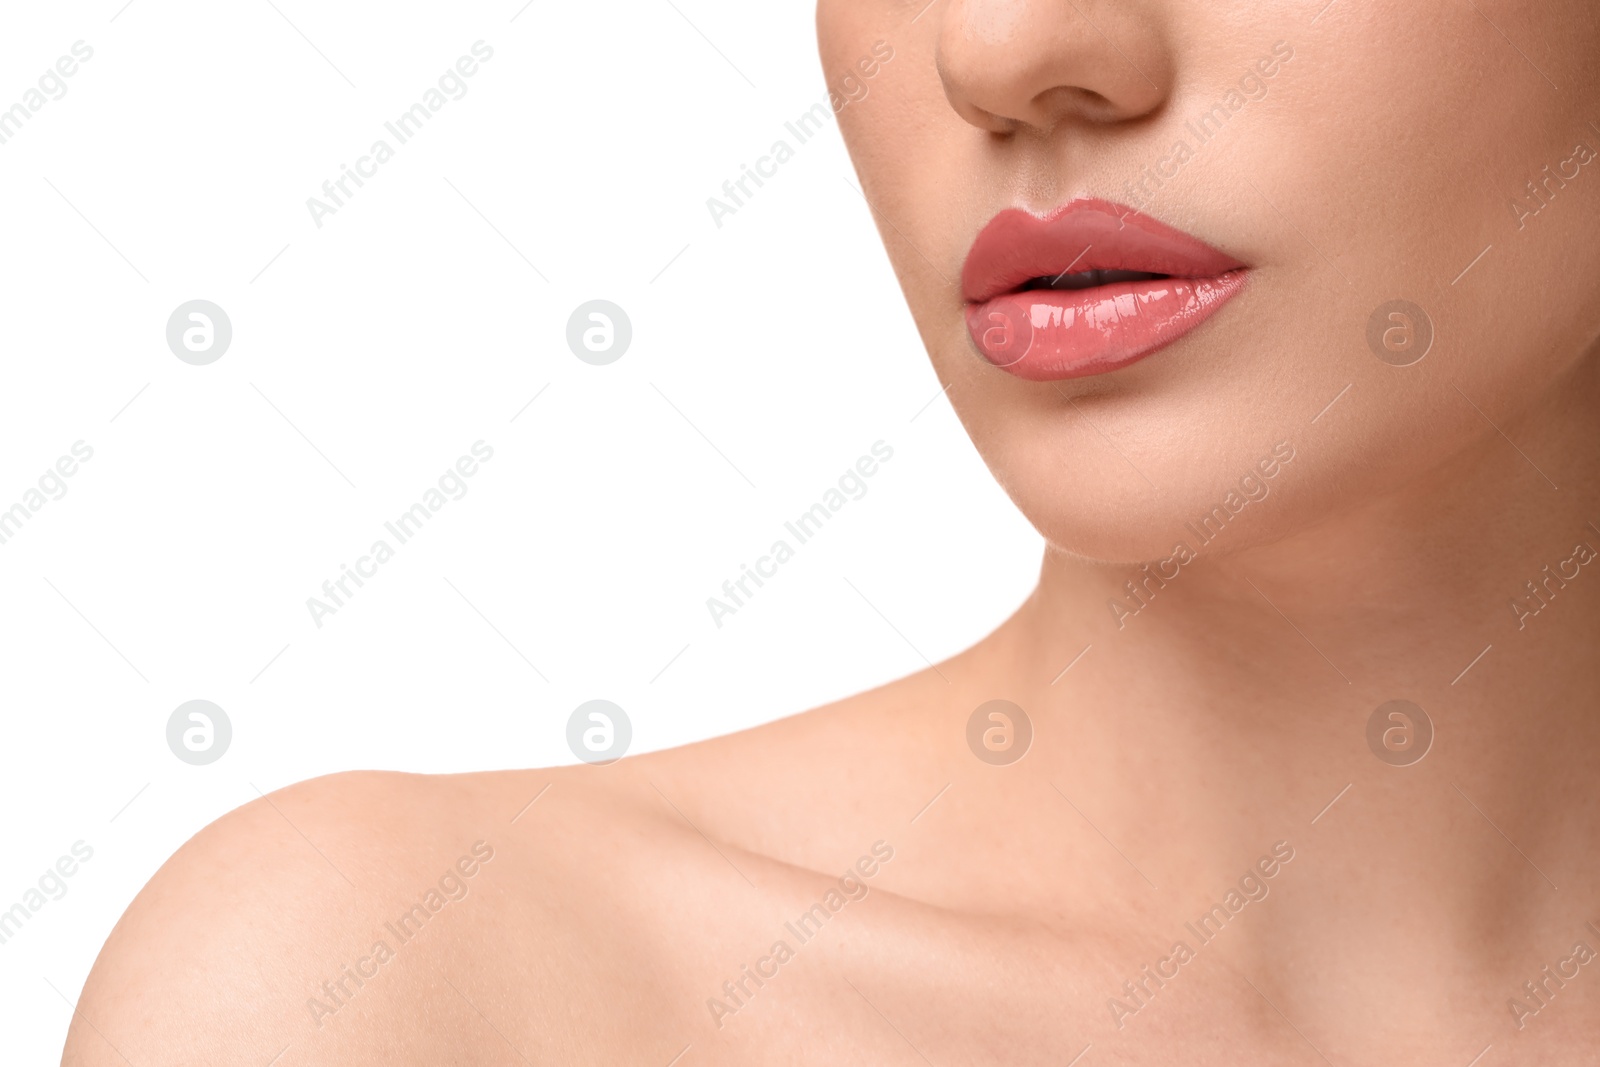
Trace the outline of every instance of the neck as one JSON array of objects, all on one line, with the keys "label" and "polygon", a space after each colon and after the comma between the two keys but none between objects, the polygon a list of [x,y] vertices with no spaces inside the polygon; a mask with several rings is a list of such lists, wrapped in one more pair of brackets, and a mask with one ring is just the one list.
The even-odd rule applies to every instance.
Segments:
[{"label": "neck", "polygon": [[[1037,591],[993,642],[1009,673],[1037,679],[1041,766],[1105,836],[1130,857],[1179,912],[1220,896],[1255,857],[1287,839],[1300,857],[1277,880],[1273,919],[1242,927],[1235,946],[1269,974],[1290,939],[1336,965],[1298,978],[1307,988],[1401,960],[1434,960],[1418,980],[1452,984],[1461,954],[1541,964],[1568,954],[1579,937],[1600,948],[1584,921],[1600,922],[1594,853],[1600,738],[1594,710],[1600,700],[1600,393],[1591,361],[1583,363],[1533,411],[1481,415],[1477,445],[1438,467],[1425,481],[1381,490],[1352,484],[1338,511],[1273,544],[1249,544],[1251,510],[1295,505],[1291,485],[1250,506],[1207,545],[1188,538],[1197,558],[1165,573],[1097,564],[1050,549]],[[1435,734],[1423,753],[1419,715],[1383,716],[1369,745],[1368,719],[1393,699],[1420,707]],[[1515,984],[1485,1002],[1503,1015]]]}]

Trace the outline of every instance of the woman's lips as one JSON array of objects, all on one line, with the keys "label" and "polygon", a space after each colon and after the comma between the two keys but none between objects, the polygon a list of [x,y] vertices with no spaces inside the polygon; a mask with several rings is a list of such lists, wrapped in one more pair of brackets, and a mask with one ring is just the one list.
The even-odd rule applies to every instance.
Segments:
[{"label": "woman's lips", "polygon": [[[980,353],[992,364],[1028,380],[1058,380],[1112,371],[1147,356],[1182,336],[1214,313],[1245,285],[1245,265],[1193,237],[1128,208],[1101,200],[1073,201],[1044,219],[1015,208],[1001,212],[980,232],[963,266],[962,283],[969,332]],[[1090,271],[1122,271],[1160,277],[1107,281]]]}]

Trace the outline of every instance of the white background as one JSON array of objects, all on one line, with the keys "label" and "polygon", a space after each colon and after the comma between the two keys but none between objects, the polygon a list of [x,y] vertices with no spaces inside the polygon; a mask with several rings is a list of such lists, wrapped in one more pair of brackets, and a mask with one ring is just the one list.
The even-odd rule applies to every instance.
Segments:
[{"label": "white background", "polygon": [[[8,5],[0,32],[0,109],[12,105],[79,39],[95,54],[0,150],[5,380],[0,393],[0,510],[13,505],[79,439],[95,454],[0,550],[1,911],[81,839],[95,854],[0,952],[0,1036],[7,1063],[56,1062],[71,1008],[102,941],[135,892],[184,840],[223,812],[292,781],[352,767],[444,772],[571,763],[564,723],[579,702],[603,696],[628,710],[637,753],[746,728],[876,685],[961,649],[995,625],[1027,594],[1038,566],[1039,540],[988,477],[932,376],[832,123],[718,230],[705,203],[825,93],[811,7],[708,0],[347,5],[98,0],[87,5]],[[895,458],[721,630],[704,604],[881,439]],[[347,605],[316,628],[305,601],[356,558],[480,438],[495,456]],[[319,230],[304,203],[357,157],[480,38],[495,56]],[[617,302],[633,321],[632,348],[606,368],[580,363],[564,343],[568,315],[594,297]],[[233,721],[232,747],[209,767],[180,763],[164,740],[172,709],[196,697],[217,702]],[[215,301],[232,319],[232,347],[209,367],[180,363],[165,344],[168,315],[195,297]]]}]

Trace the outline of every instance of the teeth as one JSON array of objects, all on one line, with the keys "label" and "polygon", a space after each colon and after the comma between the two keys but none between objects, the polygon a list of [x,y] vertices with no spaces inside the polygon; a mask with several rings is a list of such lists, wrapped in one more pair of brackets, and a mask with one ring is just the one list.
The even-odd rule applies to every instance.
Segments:
[{"label": "teeth", "polygon": [[1168,277],[1160,274],[1125,270],[1091,270],[1052,277],[1035,278],[1026,285],[1026,289],[1077,290],[1126,281],[1148,280]]}]

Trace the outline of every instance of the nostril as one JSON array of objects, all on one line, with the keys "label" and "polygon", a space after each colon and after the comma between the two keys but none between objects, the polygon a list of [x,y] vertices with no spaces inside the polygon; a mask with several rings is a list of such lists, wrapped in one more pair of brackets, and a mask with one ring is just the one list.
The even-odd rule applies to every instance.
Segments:
[{"label": "nostril", "polygon": [[1114,100],[1102,93],[1089,88],[1076,86],[1057,86],[1036,97],[1035,103],[1041,112],[1058,116],[1072,115],[1092,123],[1114,122],[1124,117],[1123,111]]}]

